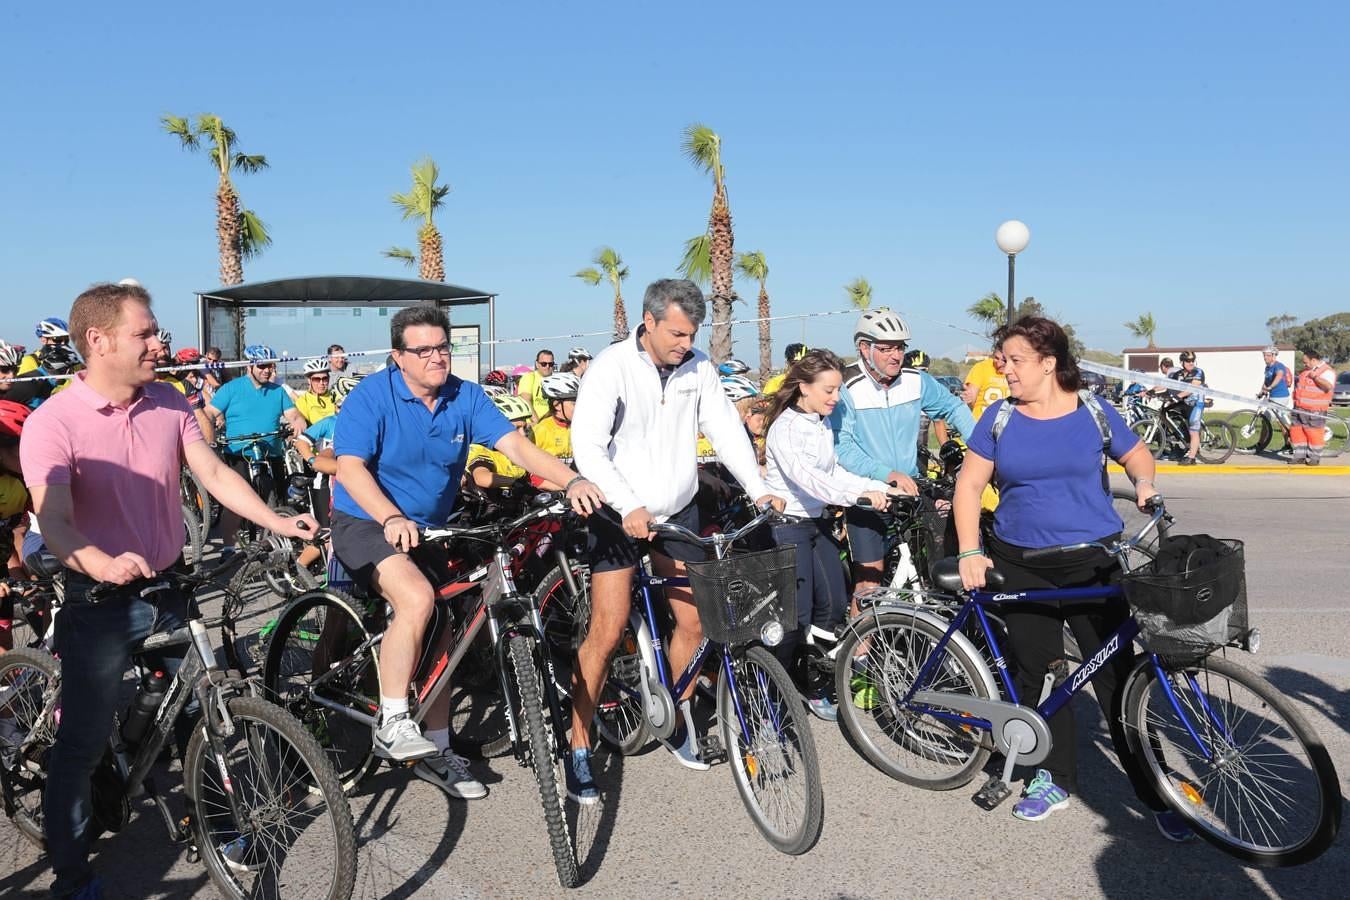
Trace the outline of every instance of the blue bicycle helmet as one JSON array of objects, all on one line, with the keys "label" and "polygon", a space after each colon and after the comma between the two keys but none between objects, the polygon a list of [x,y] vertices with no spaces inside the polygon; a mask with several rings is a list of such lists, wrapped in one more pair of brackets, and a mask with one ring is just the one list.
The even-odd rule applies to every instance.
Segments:
[{"label": "blue bicycle helmet", "polygon": [[270,346],[261,344],[256,344],[247,346],[244,351],[244,357],[252,364],[273,361],[277,358],[274,352]]},{"label": "blue bicycle helmet", "polygon": [[35,331],[36,336],[40,338],[48,338],[69,337],[68,323],[64,320],[53,316],[40,321],[36,326]]}]

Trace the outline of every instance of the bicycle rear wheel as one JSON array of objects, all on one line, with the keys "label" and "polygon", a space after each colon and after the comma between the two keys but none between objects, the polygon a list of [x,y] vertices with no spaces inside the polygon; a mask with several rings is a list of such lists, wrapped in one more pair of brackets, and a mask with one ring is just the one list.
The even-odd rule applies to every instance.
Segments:
[{"label": "bicycle rear wheel", "polygon": [[558,723],[551,722],[552,712],[544,701],[542,680],[535,662],[533,641],[528,637],[518,635],[510,639],[509,652],[513,667],[529,754],[529,763],[535,775],[545,822],[559,883],[566,888],[575,887],[579,881],[576,857],[563,805],[560,786],[563,782],[563,759],[556,741]]},{"label": "bicycle rear wheel", "polygon": [[823,822],[823,795],[816,748],[803,701],[781,663],[765,648],[753,645],[732,659],[736,695],[733,699],[731,679],[720,678],[718,688],[718,718],[736,786],[754,824],[773,847],[786,854],[799,855],[808,851],[818,840]]},{"label": "bicycle rear wheel", "polygon": [[1254,409],[1244,409],[1235,412],[1228,417],[1227,423],[1233,430],[1235,452],[1243,454],[1263,453],[1268,447],[1273,436],[1273,430],[1269,419],[1259,411]]},{"label": "bicycle rear wheel", "polygon": [[651,735],[641,695],[642,669],[638,634],[634,629],[631,616],[611,660],[606,679],[597,702],[593,722],[596,734],[601,741],[624,756],[635,755],[651,741]]},{"label": "bicycle rear wheel", "polygon": [[1350,424],[1343,418],[1333,413],[1328,415],[1324,431],[1324,445],[1320,454],[1322,458],[1329,458],[1336,457],[1350,448]]},{"label": "bicycle rear wheel", "polygon": [[1268,867],[1294,866],[1315,859],[1333,843],[1340,824],[1342,799],[1335,769],[1321,740],[1288,701],[1263,679],[1227,660],[1212,657],[1193,669],[1166,672],[1167,683],[1176,701],[1174,706],[1150,661],[1136,669],[1126,691],[1123,712],[1127,742],[1152,778],[1159,795],[1209,843],[1245,862]]},{"label": "bicycle rear wheel", "polygon": [[1197,452],[1200,460],[1209,464],[1223,464],[1234,453],[1235,441],[1233,428],[1225,421],[1204,421],[1201,426],[1199,447]]},{"label": "bicycle rear wheel", "polygon": [[[851,622],[837,654],[836,674],[839,720],[848,738],[869,762],[891,777],[928,790],[949,790],[965,785],[981,770],[991,755],[985,730],[908,707],[903,699],[943,635],[943,630],[923,618],[898,610],[865,613]],[[926,689],[991,699],[985,663],[972,658],[963,646],[950,641]]]},{"label": "bicycle rear wheel", "polygon": [[369,636],[354,603],[331,591],[316,591],[296,599],[282,613],[270,638],[263,667],[263,681],[268,697],[294,716],[313,735],[332,764],[345,791],[353,789],[375,764],[372,726],[346,712],[378,717],[380,698],[377,654],[373,646],[357,654],[356,650]]},{"label": "bicycle rear wheel", "polygon": [[58,688],[59,663],[47,653],[31,649],[15,649],[0,656],[0,796],[6,809],[14,809],[11,818],[20,834],[39,848],[44,848],[42,797],[45,789],[47,758],[55,738],[56,724],[51,706],[56,702],[55,692]]},{"label": "bicycle rear wheel", "polygon": [[[220,737],[224,757],[218,759],[207,737],[204,723],[195,730],[184,757],[183,770],[195,841],[212,880],[225,896],[244,898],[305,896],[330,900],[346,900],[353,892],[356,865],[355,838],[351,812],[335,772],[311,734],[295,718],[269,702],[253,697],[233,697],[226,704],[235,726],[234,734]],[[231,803],[239,805],[243,816],[237,822]]]},{"label": "bicycle rear wheel", "polygon": [[181,507],[185,533],[183,551],[183,559],[185,564],[195,571],[201,566],[204,554],[204,531],[197,512],[185,502]]},{"label": "bicycle rear wheel", "polygon": [[553,663],[555,690],[561,699],[570,702],[572,691],[572,676],[577,651],[586,633],[590,614],[590,574],[588,566],[572,561],[569,575],[579,589],[574,597],[561,566],[556,566],[544,575],[534,593],[534,599],[540,612],[549,653]]}]

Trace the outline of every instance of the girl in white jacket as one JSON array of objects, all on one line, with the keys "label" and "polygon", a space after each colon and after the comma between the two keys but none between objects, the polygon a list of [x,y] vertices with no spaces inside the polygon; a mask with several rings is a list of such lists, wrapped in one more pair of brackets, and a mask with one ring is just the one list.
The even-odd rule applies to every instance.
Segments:
[{"label": "girl in white jacket", "polygon": [[[838,402],[843,372],[843,362],[829,350],[812,350],[791,366],[781,388],[774,394],[768,415],[765,484],[770,493],[786,498],[785,514],[793,520],[773,527],[776,543],[796,546],[798,631],[787,636],[777,651],[786,665],[791,665],[793,655],[810,625],[832,631],[842,620],[848,599],[839,548],[831,536],[831,522],[822,516],[827,505],[851,506],[864,497],[874,508],[885,509],[887,493],[898,493],[900,489],[846,471],[837,461],[829,417]],[[808,684],[806,697],[813,713],[832,722],[838,715],[826,684]]]}]

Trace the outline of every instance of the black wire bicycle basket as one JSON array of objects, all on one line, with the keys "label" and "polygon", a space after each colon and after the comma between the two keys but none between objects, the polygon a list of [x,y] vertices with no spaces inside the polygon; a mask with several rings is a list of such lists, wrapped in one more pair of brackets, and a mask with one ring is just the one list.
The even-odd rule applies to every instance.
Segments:
[{"label": "black wire bicycle basket", "polygon": [[686,568],[705,636],[712,641],[728,645],[740,644],[759,639],[764,625],[777,621],[786,632],[796,628],[796,574],[795,547],[790,545],[767,550],[742,553],[721,559],[687,563]]},{"label": "black wire bicycle basket", "polygon": [[[1140,639],[1147,649],[1175,663],[1195,662],[1219,648],[1241,640],[1249,630],[1245,577],[1245,559],[1242,541],[1198,536],[1171,536],[1160,543],[1158,559],[1122,577],[1122,588],[1141,631]],[[1183,555],[1169,554],[1169,543],[1190,541]]]}]

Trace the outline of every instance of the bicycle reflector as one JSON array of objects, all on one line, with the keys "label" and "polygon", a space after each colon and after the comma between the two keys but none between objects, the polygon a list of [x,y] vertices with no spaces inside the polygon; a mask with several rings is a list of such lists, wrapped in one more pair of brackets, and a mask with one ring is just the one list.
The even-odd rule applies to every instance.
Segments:
[{"label": "bicycle reflector", "polygon": [[768,647],[773,647],[781,643],[784,637],[784,628],[777,620],[766,622],[761,629],[760,636],[762,643]]}]

